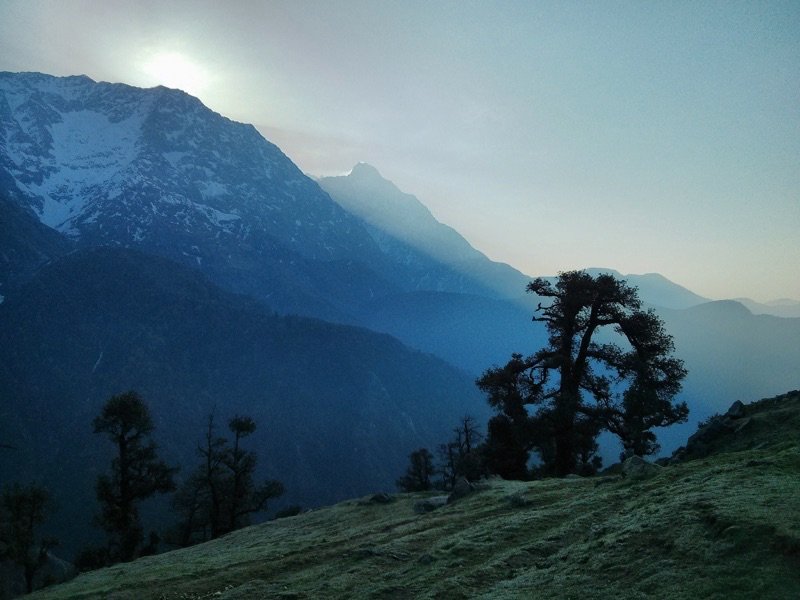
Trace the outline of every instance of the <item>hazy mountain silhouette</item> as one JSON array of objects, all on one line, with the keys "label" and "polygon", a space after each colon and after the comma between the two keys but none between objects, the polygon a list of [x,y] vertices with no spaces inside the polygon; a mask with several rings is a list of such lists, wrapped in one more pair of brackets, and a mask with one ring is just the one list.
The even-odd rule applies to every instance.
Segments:
[{"label": "hazy mountain silhouette", "polygon": [[790,299],[785,299],[777,300],[765,303],[756,302],[748,298],[736,298],[734,300],[746,306],[752,313],[757,315],[762,314],[791,318],[796,318],[800,317],[800,302]]},{"label": "hazy mountain silhouette", "polygon": [[595,276],[601,273],[610,273],[619,279],[623,279],[638,289],[640,297],[646,303],[664,308],[679,309],[687,308],[708,302],[710,300],[699,295],[657,273],[638,274],[623,274],[613,269],[601,268],[589,268],[585,270]]},{"label": "hazy mountain silhouette", "polygon": [[515,299],[522,295],[528,278],[509,265],[492,261],[473,247],[454,229],[439,222],[415,196],[402,192],[390,181],[382,177],[376,168],[365,163],[358,163],[347,176],[321,178],[318,183],[342,207],[362,220],[381,249],[397,263],[402,264],[415,273],[416,290],[473,293]]}]

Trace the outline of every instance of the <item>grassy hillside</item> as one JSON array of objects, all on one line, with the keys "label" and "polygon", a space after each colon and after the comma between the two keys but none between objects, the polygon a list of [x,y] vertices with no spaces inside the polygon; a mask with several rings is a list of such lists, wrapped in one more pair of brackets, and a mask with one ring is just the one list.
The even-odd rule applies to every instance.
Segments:
[{"label": "grassy hillside", "polygon": [[381,504],[362,499],[249,528],[206,544],[86,574],[69,583],[40,592],[35,598],[160,598],[174,600],[209,598],[614,598],[796,598],[800,596],[800,392],[795,392],[746,407],[750,423],[738,432],[728,429],[708,456],[663,467],[652,477],[641,481],[615,476],[522,482],[491,480],[470,496],[426,514],[416,514],[413,507],[421,494],[398,495],[393,503]]}]

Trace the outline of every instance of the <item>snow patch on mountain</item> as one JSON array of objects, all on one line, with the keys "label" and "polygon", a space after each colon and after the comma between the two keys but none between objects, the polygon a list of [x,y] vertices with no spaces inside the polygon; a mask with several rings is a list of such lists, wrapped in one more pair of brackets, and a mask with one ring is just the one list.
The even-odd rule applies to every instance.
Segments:
[{"label": "snow patch on mountain", "polygon": [[[39,211],[41,221],[52,228],[68,233],[72,231],[71,220],[83,213],[92,189],[98,186],[107,186],[136,159],[137,152],[136,139],[140,136],[142,119],[138,114],[113,124],[107,116],[88,110],[61,113],[61,121],[53,124],[51,128],[52,144],[47,162],[53,167],[43,171],[42,182],[21,185],[23,191],[42,198],[43,203]],[[21,168],[26,165],[25,157],[11,146],[8,156]],[[111,199],[118,198],[122,192],[120,186],[108,187],[106,197]]]}]

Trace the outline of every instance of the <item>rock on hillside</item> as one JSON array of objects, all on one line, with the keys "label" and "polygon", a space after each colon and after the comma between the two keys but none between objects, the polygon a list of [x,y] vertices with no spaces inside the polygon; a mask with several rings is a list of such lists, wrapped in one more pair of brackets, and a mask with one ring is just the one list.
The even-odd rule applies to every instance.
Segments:
[{"label": "rock on hillside", "polygon": [[710,454],[755,449],[766,449],[791,444],[791,438],[800,431],[800,390],[748,404],[736,400],[724,414],[715,414],[699,425],[698,430],[690,436],[685,446],[676,450],[672,457],[672,462],[701,458]]}]

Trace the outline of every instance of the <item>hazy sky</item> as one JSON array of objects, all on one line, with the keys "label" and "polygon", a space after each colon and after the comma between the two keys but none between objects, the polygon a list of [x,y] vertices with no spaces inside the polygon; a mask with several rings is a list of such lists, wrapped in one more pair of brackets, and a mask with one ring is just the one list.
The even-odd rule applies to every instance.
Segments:
[{"label": "hazy sky", "polygon": [[800,296],[800,2],[601,2],[267,1],[0,0],[0,70],[35,70],[59,75],[86,74],[96,80],[181,87],[226,116],[254,124],[310,175],[346,173],[358,160],[371,163],[403,190],[418,196],[440,220],[456,228],[480,250],[529,274],[550,274],[572,268],[603,266],[630,273],[657,272],[711,298],[747,296],[760,300]]}]

